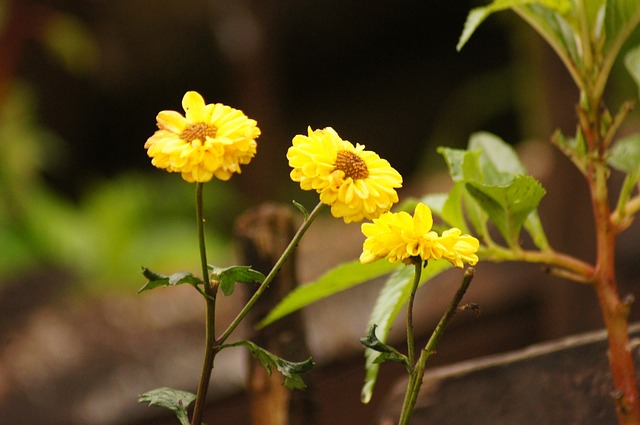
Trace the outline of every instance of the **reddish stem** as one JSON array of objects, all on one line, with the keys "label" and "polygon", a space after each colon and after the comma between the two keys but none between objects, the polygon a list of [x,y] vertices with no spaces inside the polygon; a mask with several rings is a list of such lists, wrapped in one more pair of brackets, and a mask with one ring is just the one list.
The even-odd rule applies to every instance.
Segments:
[{"label": "reddish stem", "polygon": [[587,177],[589,185],[596,229],[597,249],[597,261],[594,278],[594,286],[597,294],[602,315],[607,329],[609,348],[609,360],[613,381],[613,390],[611,394],[614,400],[618,423],[626,425],[640,425],[640,404],[636,379],[636,371],[629,340],[628,329],[629,304],[621,301],[617,288],[615,273],[615,248],[616,226],[612,223],[607,182],[608,169],[604,163],[600,133],[596,129],[600,128],[598,114],[591,114],[581,109],[581,122],[583,131],[593,159],[587,170]]}]

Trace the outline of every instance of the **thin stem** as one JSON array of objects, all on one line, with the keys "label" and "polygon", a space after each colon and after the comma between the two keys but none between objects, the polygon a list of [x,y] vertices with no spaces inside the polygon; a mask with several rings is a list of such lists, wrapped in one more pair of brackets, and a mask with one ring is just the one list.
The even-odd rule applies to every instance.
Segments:
[{"label": "thin stem", "polygon": [[196,185],[196,210],[199,246],[204,288],[206,308],[205,352],[201,376],[197,392],[195,405],[191,425],[200,425],[202,422],[202,417],[211,376],[215,357],[217,351],[214,346],[215,338],[215,312],[218,283],[212,283],[209,278],[209,272],[207,260],[204,227],[205,220],[203,214],[203,201],[202,190],[204,184],[198,182]]},{"label": "thin stem", "polygon": [[450,321],[459,309],[459,305],[471,282],[475,274],[475,268],[469,267],[465,272],[462,282],[449,305],[432,334],[424,349],[421,350],[420,356],[416,364],[412,365],[412,369],[398,425],[408,425],[412,415],[419,393],[426,368],[427,361],[435,351],[437,345]]},{"label": "thin stem", "polygon": [[561,275],[581,283],[592,283],[595,275],[595,268],[589,264],[569,255],[553,251],[554,250],[544,251],[521,250],[517,251],[511,250],[498,246],[495,246],[490,249],[485,251],[481,257],[484,261],[484,259],[496,262],[505,261],[520,261],[544,264],[552,268],[552,273]]},{"label": "thin stem", "polygon": [[611,218],[612,223],[623,229],[630,223],[630,217],[634,215],[640,210],[640,195],[636,195],[627,201],[622,207],[618,207],[614,213],[612,213]]},{"label": "thin stem", "polygon": [[[420,280],[423,262],[421,260],[415,260],[414,267],[414,277],[408,302],[407,307],[406,325],[407,331],[407,355],[409,367],[413,368],[415,357],[415,348],[413,322],[413,305],[415,300],[415,296]],[[412,368],[410,372],[413,372]]]},{"label": "thin stem", "polygon": [[226,340],[236,328],[267,288],[298,244],[303,236],[319,213],[324,204],[320,202],[309,215],[302,224],[283,253],[270,272],[255,292],[251,298],[224,332],[216,341],[217,344],[223,344]]}]

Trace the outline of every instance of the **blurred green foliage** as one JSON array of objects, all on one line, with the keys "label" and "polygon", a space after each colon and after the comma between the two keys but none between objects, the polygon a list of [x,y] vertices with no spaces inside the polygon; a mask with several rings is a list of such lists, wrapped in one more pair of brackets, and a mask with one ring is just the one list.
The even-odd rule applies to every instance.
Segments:
[{"label": "blurred green foliage", "polygon": [[[0,279],[15,278],[24,273],[45,267],[69,270],[85,286],[93,288],[137,288],[142,284],[139,267],[145,265],[161,271],[166,270],[197,268],[198,248],[195,242],[196,224],[193,208],[195,186],[187,184],[177,175],[170,175],[151,168],[148,174],[125,174],[110,180],[90,184],[79,200],[74,202],[62,196],[49,187],[42,176],[44,171],[65,160],[65,144],[37,122],[34,97],[25,85],[16,84],[0,112],[0,157],[4,159],[0,172]],[[206,187],[213,202],[206,207],[209,255],[217,266],[230,261],[229,230],[233,215],[238,212],[239,202],[228,185],[212,183]],[[139,141],[141,156],[143,141]]]}]

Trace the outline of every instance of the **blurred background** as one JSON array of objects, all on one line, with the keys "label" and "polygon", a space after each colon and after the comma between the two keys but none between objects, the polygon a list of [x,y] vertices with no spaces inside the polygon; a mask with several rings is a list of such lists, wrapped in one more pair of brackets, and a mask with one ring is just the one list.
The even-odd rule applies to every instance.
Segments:
[{"label": "blurred background", "polygon": [[[577,93],[561,64],[534,33],[512,13],[497,14],[484,24],[461,53],[454,49],[469,9],[481,3],[472,1],[247,0],[0,0],[0,331],[0,411],[9,424],[165,424],[163,412],[134,403],[139,393],[164,384],[195,391],[201,360],[203,305],[190,288],[173,288],[135,295],[143,281],[141,265],[164,273],[199,269],[193,207],[194,186],[151,166],[142,145],[155,130],[155,115],[161,110],[181,110],[181,98],[188,89],[200,92],[208,103],[227,103],[257,120],[262,133],[256,158],[228,183],[213,182],[205,187],[209,261],[221,266],[233,264],[235,254],[231,231],[236,215],[266,200],[287,203],[294,199],[310,207],[318,200],[291,182],[285,154],[293,135],[332,125],[342,137],[376,151],[404,175],[403,198],[449,187],[437,146],[465,147],[470,133],[490,130],[522,150],[527,167],[549,190],[540,211],[553,247],[592,260],[591,217],[574,206],[589,204],[579,176],[547,141],[556,128],[572,134]],[[535,267],[485,266],[474,293],[484,301],[483,319],[453,327],[449,351],[436,359],[436,364],[497,352],[601,326],[591,290],[548,277]],[[310,350],[319,363],[316,398],[335,407],[323,409],[319,423],[346,423],[375,417],[376,402],[385,396],[382,383],[371,407],[359,405],[359,386],[364,376],[359,342],[378,287],[374,284],[335,302],[319,303],[313,317],[340,317],[344,335],[323,334],[319,318],[309,325]],[[362,242],[358,227],[325,218],[302,244],[298,267],[302,283],[336,263],[357,258]],[[230,353],[212,391],[220,395],[217,417],[229,423],[247,423],[242,400],[243,359]],[[620,266],[623,290],[636,291],[637,229],[621,239]],[[614,71],[608,98],[611,109],[638,92],[620,65]],[[445,305],[453,286],[444,281],[435,286]],[[442,310],[438,307],[424,318],[425,333]],[[638,114],[634,111],[623,132],[638,129]],[[222,308],[224,316],[237,308],[237,300]],[[389,383],[403,371],[398,370],[380,378]]]}]

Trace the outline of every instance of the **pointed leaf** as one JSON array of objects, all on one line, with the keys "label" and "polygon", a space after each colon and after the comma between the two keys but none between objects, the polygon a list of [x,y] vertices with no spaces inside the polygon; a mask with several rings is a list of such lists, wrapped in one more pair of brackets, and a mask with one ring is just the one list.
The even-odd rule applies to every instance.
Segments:
[{"label": "pointed leaf", "polygon": [[607,55],[617,56],[624,43],[637,27],[640,23],[640,3],[636,0],[610,0],[606,2],[606,10],[604,20],[604,25],[606,33],[605,42],[605,51]]},{"label": "pointed leaf", "polygon": [[174,412],[182,425],[189,425],[187,410],[188,406],[196,399],[196,394],[167,387],[162,387],[147,392],[139,396],[138,403],[148,402],[150,406],[155,406],[167,409]]},{"label": "pointed leaf", "polygon": [[235,343],[223,345],[223,348],[227,347],[244,346],[248,348],[250,353],[261,362],[261,363],[270,376],[274,367],[285,377],[285,386],[290,389],[303,389],[307,387],[301,377],[301,374],[305,373],[312,369],[314,365],[312,358],[302,362],[290,362],[279,357],[250,341],[246,340],[242,340]]},{"label": "pointed leaf", "polygon": [[265,276],[258,271],[254,270],[249,266],[232,266],[225,268],[220,268],[209,265],[211,279],[220,281],[220,287],[224,295],[228,296],[232,294],[235,287],[235,283],[258,284],[264,282]]},{"label": "pointed leaf", "polygon": [[189,284],[195,287],[202,284],[202,280],[187,272],[180,272],[169,275],[163,275],[152,271],[146,268],[143,268],[143,275],[149,280],[143,287],[139,289],[138,293],[158,287],[176,286],[182,284]]},{"label": "pointed leaf", "polygon": [[464,46],[482,22],[493,13],[515,8],[521,6],[536,4],[542,5],[550,10],[554,10],[563,13],[567,12],[567,6],[570,6],[569,0],[495,0],[490,4],[485,6],[472,9],[468,15],[464,25],[463,31],[457,44],[456,48],[459,52]]},{"label": "pointed leaf", "polygon": [[[413,277],[413,267],[405,266],[392,273],[379,294],[370,317],[368,328],[377,325],[377,337],[381,342],[385,342],[390,329],[402,308],[407,303],[411,290],[410,284]],[[373,395],[373,391],[378,375],[380,365],[375,361],[379,356],[379,352],[369,349],[365,349],[365,365],[366,371],[365,382],[361,392],[361,399],[362,403],[368,403]],[[430,261],[427,267],[422,271],[420,285],[452,266],[450,262],[443,261]]]},{"label": "pointed leaf", "polygon": [[372,325],[367,336],[360,339],[360,342],[366,347],[379,353],[379,355],[374,361],[375,364],[380,364],[386,361],[390,361],[403,364],[408,371],[410,371],[410,365],[407,356],[404,355],[391,346],[383,343],[376,337],[375,332],[377,325]]},{"label": "pointed leaf", "polygon": [[384,261],[378,261],[368,264],[362,264],[357,260],[350,262],[341,264],[330,270],[317,280],[299,287],[288,295],[259,323],[259,327],[263,327],[314,302],[391,272],[400,266]]},{"label": "pointed leaf", "polygon": [[527,218],[537,207],[545,192],[540,183],[534,178],[530,176],[516,176],[510,184],[502,186],[493,186],[470,182],[466,184],[466,188],[488,215],[510,246],[515,246],[522,226]]}]

